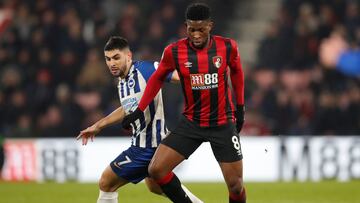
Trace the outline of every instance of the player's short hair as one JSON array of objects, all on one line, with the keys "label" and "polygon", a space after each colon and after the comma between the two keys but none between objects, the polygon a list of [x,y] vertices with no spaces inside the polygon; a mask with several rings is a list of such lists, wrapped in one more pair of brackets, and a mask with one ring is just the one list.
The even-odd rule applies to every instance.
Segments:
[{"label": "player's short hair", "polygon": [[119,36],[111,36],[107,42],[104,47],[104,51],[109,51],[117,49],[121,50],[125,49],[129,49],[129,45],[127,39],[124,38]]},{"label": "player's short hair", "polygon": [[211,13],[210,8],[207,4],[203,3],[193,3],[188,6],[185,13],[185,19],[188,20],[209,20],[211,17]]}]

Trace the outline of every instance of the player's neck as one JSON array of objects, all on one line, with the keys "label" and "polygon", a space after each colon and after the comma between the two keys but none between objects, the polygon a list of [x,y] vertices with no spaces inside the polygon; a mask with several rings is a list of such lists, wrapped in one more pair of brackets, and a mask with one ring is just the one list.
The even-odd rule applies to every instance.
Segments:
[{"label": "player's neck", "polygon": [[209,35],[207,40],[204,44],[203,46],[199,47],[194,46],[194,45],[191,41],[190,43],[191,47],[196,50],[200,50],[207,49],[211,46],[211,35]]},{"label": "player's neck", "polygon": [[128,60],[130,61],[127,63],[127,68],[123,77],[120,77],[123,79],[127,77],[131,68],[133,63],[132,64],[132,60]]}]

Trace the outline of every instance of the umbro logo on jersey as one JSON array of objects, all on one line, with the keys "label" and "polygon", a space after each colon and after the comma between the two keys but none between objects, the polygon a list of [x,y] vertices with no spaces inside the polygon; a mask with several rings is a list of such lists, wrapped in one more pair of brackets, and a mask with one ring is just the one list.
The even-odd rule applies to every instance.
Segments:
[{"label": "umbro logo on jersey", "polygon": [[185,67],[189,68],[192,67],[192,62],[187,61],[187,62],[184,63]]}]

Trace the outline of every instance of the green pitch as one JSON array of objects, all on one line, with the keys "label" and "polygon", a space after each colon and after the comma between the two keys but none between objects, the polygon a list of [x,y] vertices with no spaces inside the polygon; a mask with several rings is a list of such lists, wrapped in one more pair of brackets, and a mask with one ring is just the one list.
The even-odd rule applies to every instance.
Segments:
[{"label": "green pitch", "polygon": [[[248,203],[360,203],[360,181],[355,181],[344,183],[334,182],[309,183],[246,183],[248,198]],[[98,193],[97,184],[89,184],[67,183],[63,184],[49,183],[37,184],[39,183],[12,183],[0,182],[0,202],[3,203],[95,203],[97,198]],[[149,193],[144,184],[132,185],[128,184],[119,191],[119,203],[162,203],[169,202],[166,198]],[[206,203],[227,203],[227,194],[225,184],[219,183],[185,183],[186,186]]]}]

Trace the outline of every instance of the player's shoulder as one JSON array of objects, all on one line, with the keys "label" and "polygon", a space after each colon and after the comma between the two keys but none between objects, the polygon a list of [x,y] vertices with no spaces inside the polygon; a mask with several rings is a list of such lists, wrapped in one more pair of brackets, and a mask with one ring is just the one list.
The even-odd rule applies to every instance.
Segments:
[{"label": "player's shoulder", "polygon": [[171,43],[167,46],[166,47],[165,49],[170,49],[170,50],[175,47],[178,47],[185,44],[185,46],[187,42],[187,38],[183,38],[181,39],[180,39],[176,41]]},{"label": "player's shoulder", "polygon": [[136,61],[133,63],[135,68],[138,69],[154,68],[156,66],[157,62],[155,61],[139,60],[140,61]]},{"label": "player's shoulder", "polygon": [[213,39],[217,41],[220,41],[229,42],[233,44],[233,43],[237,43],[236,42],[235,40],[231,38],[218,35],[212,35]]},{"label": "player's shoulder", "polygon": [[156,61],[135,61],[134,64],[135,69],[144,77],[147,82],[150,77],[156,70],[158,66],[158,62]]}]

